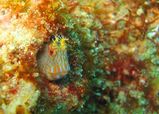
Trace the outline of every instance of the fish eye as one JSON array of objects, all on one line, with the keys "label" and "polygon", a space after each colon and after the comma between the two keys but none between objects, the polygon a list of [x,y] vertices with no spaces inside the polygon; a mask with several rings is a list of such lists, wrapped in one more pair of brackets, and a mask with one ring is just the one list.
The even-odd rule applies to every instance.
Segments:
[{"label": "fish eye", "polygon": [[55,35],[51,35],[50,38],[51,41],[55,40]]}]

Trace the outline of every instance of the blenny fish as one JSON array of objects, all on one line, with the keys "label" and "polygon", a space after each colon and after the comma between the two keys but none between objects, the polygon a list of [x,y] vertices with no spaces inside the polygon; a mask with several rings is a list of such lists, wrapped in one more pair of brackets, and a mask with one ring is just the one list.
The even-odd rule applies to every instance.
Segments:
[{"label": "blenny fish", "polygon": [[47,45],[46,43],[38,56],[38,65],[40,72],[44,73],[49,80],[55,80],[59,79],[63,77],[67,74],[70,69],[69,63],[68,61],[67,50],[67,46],[66,41],[67,39],[61,35],[57,35],[56,37],[55,35]]}]

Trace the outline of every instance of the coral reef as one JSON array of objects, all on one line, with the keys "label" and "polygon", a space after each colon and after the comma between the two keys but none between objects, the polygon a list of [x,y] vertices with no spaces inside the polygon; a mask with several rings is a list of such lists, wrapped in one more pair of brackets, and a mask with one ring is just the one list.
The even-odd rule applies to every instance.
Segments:
[{"label": "coral reef", "polygon": [[[159,0],[0,0],[0,113],[5,114],[92,114],[159,114],[159,99],[159,51],[158,47],[159,41]],[[57,67],[57,70],[53,70],[49,73],[48,69]],[[47,47],[47,53],[40,52]],[[55,37],[62,34],[62,37]],[[40,56],[43,58],[39,60]],[[63,68],[62,71],[58,69]]]}]

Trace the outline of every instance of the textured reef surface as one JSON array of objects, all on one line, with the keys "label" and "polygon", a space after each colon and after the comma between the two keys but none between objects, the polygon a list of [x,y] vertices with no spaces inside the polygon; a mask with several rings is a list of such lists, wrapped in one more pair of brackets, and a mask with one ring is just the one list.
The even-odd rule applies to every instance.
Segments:
[{"label": "textured reef surface", "polygon": [[159,114],[159,0],[0,0],[0,114]]}]

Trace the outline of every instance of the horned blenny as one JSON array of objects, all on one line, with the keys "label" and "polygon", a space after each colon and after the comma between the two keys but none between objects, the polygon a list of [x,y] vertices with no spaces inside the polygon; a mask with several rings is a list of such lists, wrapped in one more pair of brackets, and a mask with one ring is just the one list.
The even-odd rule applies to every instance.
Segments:
[{"label": "horned blenny", "polygon": [[66,38],[64,36],[60,35],[57,35],[52,39],[51,40],[48,44],[45,44],[42,50],[38,56],[38,66],[40,71],[45,74],[48,79],[50,80],[54,80],[59,79],[67,74],[70,69],[69,63],[68,62],[67,49]]}]

